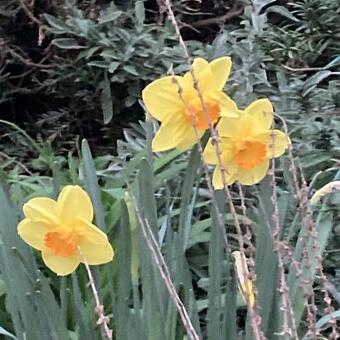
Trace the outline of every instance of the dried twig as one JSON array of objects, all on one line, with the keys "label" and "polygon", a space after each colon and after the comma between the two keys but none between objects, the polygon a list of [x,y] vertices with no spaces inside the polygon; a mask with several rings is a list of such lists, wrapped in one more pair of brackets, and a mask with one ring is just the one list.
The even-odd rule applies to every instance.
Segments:
[{"label": "dried twig", "polygon": [[228,12],[221,16],[210,18],[200,20],[191,24],[194,28],[199,28],[216,24],[217,25],[222,25],[227,21],[239,16],[243,13],[244,9],[243,5],[242,7],[236,8],[234,8],[228,11]]},{"label": "dried twig", "polygon": [[112,331],[109,327],[109,319],[104,313],[104,307],[101,303],[99,297],[98,292],[96,288],[93,276],[90,268],[85,258],[81,252],[79,248],[78,249],[78,250],[82,260],[82,262],[85,266],[88,276],[90,285],[93,295],[94,296],[96,305],[95,310],[98,315],[98,319],[97,324],[102,326],[103,332],[107,340],[112,340]]},{"label": "dried twig", "polygon": [[[218,160],[218,164],[221,169],[222,180],[230,211],[232,215],[237,232],[239,236],[238,240],[241,254],[244,255],[244,245],[243,236],[240,225],[230,191],[227,185],[226,178],[225,168],[221,160],[221,151],[218,137],[210,117],[201,91],[196,77],[195,76],[194,71],[191,65],[191,58],[182,37],[173,12],[170,0],[165,0],[165,4],[167,8],[168,15],[174,27],[181,46],[183,49],[190,68],[190,72],[193,80],[193,88],[197,91],[203,111],[207,120],[211,133],[212,139],[214,143]],[[252,304],[248,290],[245,295],[254,333],[256,339],[265,339],[264,335],[260,328],[261,318]],[[197,136],[199,148],[201,155],[205,171],[207,167],[203,157],[203,151],[201,147],[200,140],[196,131],[194,114],[192,109],[189,104],[188,112],[190,112],[193,119],[193,126]],[[247,273],[246,269],[245,256],[242,256],[242,273]],[[221,227],[222,234],[228,251],[228,244],[226,236],[224,236],[226,233],[225,229]],[[212,190],[209,174],[207,173],[209,191]],[[181,96],[181,99],[187,108],[187,105]],[[249,280],[249,278],[244,278],[244,280]],[[176,81],[175,76],[173,81]],[[181,92],[179,87],[179,93]]]},{"label": "dried twig", "polygon": [[187,333],[191,340],[199,340],[199,337],[194,328],[192,324],[188,313],[183,303],[179,297],[176,290],[171,278],[169,271],[162,255],[159,249],[157,242],[154,237],[152,230],[147,219],[143,218],[141,213],[139,209],[135,198],[130,189],[130,194],[133,202],[135,211],[142,230],[143,235],[157,267],[162,277],[172,299],[180,315],[182,321]]}]

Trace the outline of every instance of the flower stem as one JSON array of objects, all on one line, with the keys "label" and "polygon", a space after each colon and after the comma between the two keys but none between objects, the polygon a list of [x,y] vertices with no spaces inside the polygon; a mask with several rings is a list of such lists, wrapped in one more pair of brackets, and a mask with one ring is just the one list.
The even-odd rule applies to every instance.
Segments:
[{"label": "flower stem", "polygon": [[92,273],[90,268],[87,262],[82,255],[82,262],[84,263],[88,276],[90,285],[96,304],[95,310],[98,316],[97,325],[101,325],[105,339],[110,340],[112,340],[112,331],[109,327],[109,319],[104,313],[104,307],[100,302],[99,296],[97,291]]}]

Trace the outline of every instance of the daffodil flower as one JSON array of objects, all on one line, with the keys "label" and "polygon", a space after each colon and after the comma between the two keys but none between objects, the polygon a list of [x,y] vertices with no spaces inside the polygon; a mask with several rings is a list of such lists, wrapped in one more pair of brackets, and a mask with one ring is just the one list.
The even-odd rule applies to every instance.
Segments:
[{"label": "daffodil flower", "polygon": [[41,251],[43,260],[47,267],[59,275],[67,275],[74,271],[82,261],[90,265],[98,265],[111,261],[114,253],[105,233],[100,230],[91,223],[93,219],[93,207],[90,199],[88,195],[83,189],[78,186],[65,186],[60,194],[57,201],[44,197],[33,198],[26,203],[23,208],[25,218],[18,224],[18,233],[24,241],[37,250]]},{"label": "daffodil flower", "polygon": [[[273,119],[273,108],[271,102],[267,99],[261,99],[254,102],[243,111],[238,118],[224,118],[223,116],[217,125],[217,130],[219,138],[219,145],[221,153],[220,157],[222,165],[225,167],[225,179],[227,186],[237,181],[245,185],[252,185],[257,183],[265,177],[269,168],[269,160],[275,157],[281,156],[290,143],[289,137],[282,131],[276,129],[272,129]],[[223,189],[223,183],[222,173],[216,151],[216,147],[210,138],[204,151],[204,159],[209,164],[217,165],[213,175],[213,184],[215,189]]]},{"label": "daffodil flower", "polygon": [[191,72],[187,72],[184,76],[168,76],[157,80],[146,86],[142,95],[146,108],[150,115],[161,122],[161,126],[154,138],[152,144],[152,148],[154,152],[164,151],[174,148],[182,150],[187,149],[198,142],[197,138],[200,138],[209,127],[209,123],[216,123],[221,116],[226,117],[238,117],[238,110],[236,105],[222,90],[228,78],[231,67],[231,61],[229,57],[223,57],[215,60],[210,63],[201,58],[196,58],[193,63],[192,68],[205,104],[202,108],[202,103],[198,93],[194,87],[194,83]]}]

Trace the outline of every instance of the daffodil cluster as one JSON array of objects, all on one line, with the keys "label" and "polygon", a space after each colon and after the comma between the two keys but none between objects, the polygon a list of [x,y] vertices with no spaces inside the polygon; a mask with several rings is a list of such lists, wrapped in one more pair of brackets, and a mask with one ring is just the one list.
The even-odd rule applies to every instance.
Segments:
[{"label": "daffodil cluster", "polygon": [[[197,143],[207,129],[216,124],[217,140],[210,139],[204,151],[204,159],[209,164],[216,165],[213,177],[213,184],[216,189],[222,189],[225,184],[229,185],[237,181],[245,185],[252,185],[262,180],[267,175],[270,159],[282,155],[290,142],[288,135],[280,130],[273,129],[273,106],[268,99],[257,100],[251,104],[244,110],[240,110],[234,101],[222,91],[228,79],[232,64],[229,57],[221,57],[209,63],[201,58],[195,59],[192,65],[192,72],[188,72],[183,76],[168,76],[157,80],[148,85],[143,91],[143,98],[146,108],[150,115],[160,121],[161,125],[153,140],[152,147],[154,152],[164,151],[174,148],[185,150]],[[219,144],[218,154],[215,143]]]}]

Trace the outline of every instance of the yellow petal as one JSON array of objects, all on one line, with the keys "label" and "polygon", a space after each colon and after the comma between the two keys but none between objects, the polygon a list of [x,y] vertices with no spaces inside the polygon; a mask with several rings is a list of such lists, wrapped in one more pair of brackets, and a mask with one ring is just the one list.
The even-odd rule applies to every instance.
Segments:
[{"label": "yellow petal", "polygon": [[219,136],[224,137],[230,138],[234,138],[234,136],[238,137],[238,133],[240,126],[240,119],[236,118],[226,117],[221,117],[220,121],[219,122],[216,127],[218,131]]},{"label": "yellow petal", "polygon": [[[201,58],[195,58],[192,67],[194,74],[195,78],[198,82],[199,89],[203,92],[209,89],[211,84],[212,75],[211,70],[207,61]],[[197,91],[193,87],[193,80],[191,72],[187,72],[183,78],[183,85],[185,88],[185,93],[184,94],[186,98],[197,95]]]},{"label": "yellow petal", "polygon": [[[142,93],[143,100],[147,109],[151,116],[155,118],[160,121],[163,121],[168,115],[178,111],[184,109],[184,105],[178,93],[179,87],[174,81],[173,76],[168,76],[157,80],[146,86]],[[182,82],[182,77],[175,76],[176,80],[181,84]]]},{"label": "yellow petal", "polygon": [[18,233],[23,240],[31,246],[36,249],[41,250],[44,248],[44,237],[48,229],[49,229],[44,223],[40,222],[33,222],[30,220],[26,218],[19,223],[18,228]]},{"label": "yellow petal", "polygon": [[210,101],[218,103],[220,110],[220,116],[223,117],[228,117],[237,118],[239,115],[239,111],[235,102],[229,97],[227,95],[220,91],[211,91],[206,94],[206,96]]},{"label": "yellow petal", "polygon": [[108,240],[107,235],[94,225],[86,220],[78,219],[73,222],[75,223],[77,232],[80,237],[79,246],[81,254],[89,265],[97,265],[109,262],[111,261],[114,255],[114,252]]},{"label": "yellow petal", "polygon": [[261,164],[251,169],[246,170],[246,169],[239,168],[238,171],[237,175],[237,179],[241,184],[246,185],[252,185],[257,183],[261,181],[266,175],[268,171],[269,167],[269,160],[264,160]]},{"label": "yellow petal", "polygon": [[212,140],[210,137],[209,139],[204,150],[203,156],[206,163],[216,165],[214,164],[218,164],[218,159],[215,146],[212,144]]},{"label": "yellow petal", "polygon": [[196,133],[194,128],[190,125],[187,129],[182,129],[186,131],[185,132],[183,131],[181,140],[180,141],[176,147],[178,149],[182,151],[186,150],[197,143],[198,143],[198,139],[199,141],[203,135],[205,131],[196,129]]},{"label": "yellow petal", "polygon": [[100,243],[95,243],[88,239],[82,239],[79,244],[82,253],[86,262],[90,265],[98,265],[110,262],[113,259],[114,253],[113,249],[107,238],[106,239],[102,239]]},{"label": "yellow petal", "polygon": [[93,218],[93,207],[89,195],[81,187],[69,185],[64,187],[58,198],[57,204],[63,221],[67,223],[69,221],[75,218],[82,218],[91,222]]},{"label": "yellow petal", "polygon": [[[213,182],[213,186],[216,190],[223,189],[224,187],[221,169],[219,165],[217,165],[214,171],[212,181]],[[232,168],[229,166],[226,170],[224,175],[225,179],[226,185],[230,185],[234,183],[236,179],[235,175]]]},{"label": "yellow petal", "polygon": [[268,99],[260,99],[255,101],[246,108],[245,113],[248,117],[247,118],[247,122],[252,125],[252,130],[255,135],[260,133],[265,132],[271,128],[273,121],[273,107],[271,103]]},{"label": "yellow petal", "polygon": [[42,250],[42,256],[43,260],[47,267],[58,275],[60,276],[64,276],[69,274],[73,272],[77,268],[80,263],[80,256],[78,252],[77,251],[74,255],[67,257],[62,257],[54,255],[54,254],[47,249]]},{"label": "yellow petal", "polygon": [[[155,152],[159,152],[168,150],[174,148],[178,148],[182,150],[186,149],[193,145],[197,143],[197,139],[193,128],[190,122],[180,113],[177,116],[167,120],[162,123],[160,128],[156,134],[153,140],[152,145],[152,150]],[[199,133],[199,137],[203,134]]]},{"label": "yellow petal", "polygon": [[[220,139],[219,142],[219,149],[218,149],[221,153],[220,161],[224,164],[230,164],[231,160],[233,156],[232,152],[233,146],[232,142],[231,142],[227,140]],[[217,150],[216,146],[212,144],[212,138],[210,138],[206,146],[204,151],[203,156],[205,160],[208,164],[218,164],[219,160],[217,156]]]},{"label": "yellow petal", "polygon": [[267,153],[266,157],[269,158],[278,157],[282,155],[283,154],[290,143],[290,140],[288,136],[283,132],[279,130],[271,130],[267,132],[256,136],[255,139],[256,139],[262,142],[267,145]]},{"label": "yellow petal", "polygon": [[209,65],[211,70],[212,78],[211,82],[212,84],[212,88],[219,90],[222,90],[225,85],[228,79],[230,72],[232,64],[231,59],[230,57],[222,57],[212,61]]},{"label": "yellow petal", "polygon": [[24,214],[26,218],[30,219],[32,221],[38,221],[42,222],[46,224],[57,224],[60,222],[59,217],[60,213],[57,204],[57,202],[49,198],[43,197],[37,197],[39,198],[34,198],[28,201],[23,207]]}]

